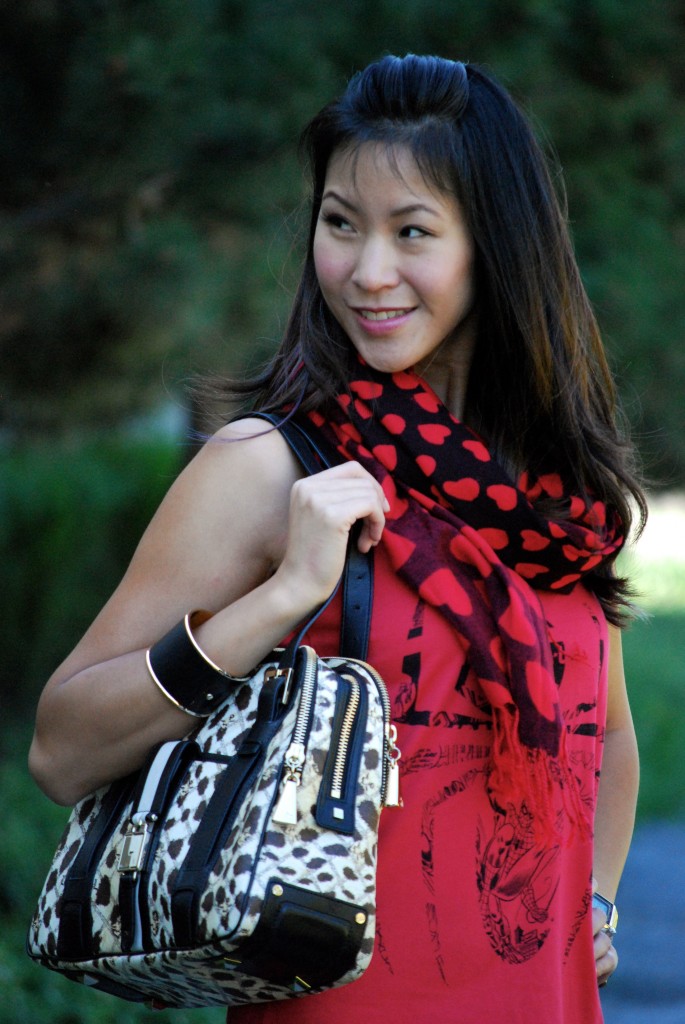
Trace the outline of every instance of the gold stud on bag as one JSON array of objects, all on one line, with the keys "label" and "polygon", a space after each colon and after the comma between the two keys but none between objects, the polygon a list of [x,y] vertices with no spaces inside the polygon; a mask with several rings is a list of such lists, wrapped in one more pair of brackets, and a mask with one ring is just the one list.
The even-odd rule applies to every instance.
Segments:
[{"label": "gold stud on bag", "polygon": [[[29,929],[28,952],[36,961],[74,980],[126,999],[175,1007],[229,1005],[289,998],[355,981],[369,965],[374,942],[377,829],[382,808],[399,804],[396,736],[385,685],[364,659],[371,597],[370,563],[350,545],[343,602],[349,656],[322,658],[300,641],[311,619],[285,650],[278,651],[247,680],[238,681],[226,701],[203,720],[190,739],[165,742],[152,752],[145,769],[84,799],[73,809]],[[284,433],[308,471],[317,468],[294,423]]]}]

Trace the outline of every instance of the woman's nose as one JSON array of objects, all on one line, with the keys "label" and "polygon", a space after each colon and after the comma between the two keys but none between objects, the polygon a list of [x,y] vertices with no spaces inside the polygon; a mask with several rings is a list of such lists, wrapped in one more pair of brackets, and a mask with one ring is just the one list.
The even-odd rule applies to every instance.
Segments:
[{"label": "woman's nose", "polygon": [[372,292],[393,287],[398,284],[399,274],[393,246],[384,239],[377,237],[366,239],[358,250],[357,258],[352,277],[353,283],[363,291]]}]

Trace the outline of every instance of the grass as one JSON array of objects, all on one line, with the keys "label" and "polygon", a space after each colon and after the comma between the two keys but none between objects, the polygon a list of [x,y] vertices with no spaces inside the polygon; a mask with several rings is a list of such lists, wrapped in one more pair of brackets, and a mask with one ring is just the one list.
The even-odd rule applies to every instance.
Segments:
[{"label": "grass", "polygon": [[644,533],[635,546],[624,555],[622,569],[634,579],[639,602],[646,613],[646,618],[635,622],[624,634],[623,645],[628,687],[641,756],[642,774],[638,810],[638,821],[657,818],[677,818],[685,820],[685,777],[679,769],[685,744],[685,719],[681,711],[685,694],[685,546],[682,539],[685,535],[685,493],[672,492],[650,499],[650,516]]},{"label": "grass", "polygon": [[682,713],[685,690],[685,671],[683,657],[685,630],[685,611],[656,615],[651,619],[636,623],[624,633],[623,644],[628,688],[639,745],[641,762],[641,782],[638,806],[638,821],[657,818],[677,818],[685,821],[685,774],[680,770],[685,744],[685,718]]}]

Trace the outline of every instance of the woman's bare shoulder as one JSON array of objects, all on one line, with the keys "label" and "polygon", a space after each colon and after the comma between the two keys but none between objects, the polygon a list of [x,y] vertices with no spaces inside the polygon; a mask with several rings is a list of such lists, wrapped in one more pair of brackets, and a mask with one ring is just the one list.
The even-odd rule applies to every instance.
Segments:
[{"label": "woman's bare shoulder", "polygon": [[207,441],[194,460],[189,464],[189,468],[195,464],[210,475],[219,474],[221,481],[232,479],[248,487],[282,487],[289,491],[295,481],[302,475],[302,471],[288,444],[278,430],[266,421],[255,417],[248,417],[232,421],[221,428]]},{"label": "woman's bare shoulder", "polygon": [[[159,558],[172,568],[179,562],[189,579],[213,577],[218,569],[233,578],[268,572],[279,559],[287,532],[290,491],[301,471],[287,444],[279,433],[260,420],[249,418],[226,425],[206,443],[173,484],[146,532],[137,554],[145,556],[145,562]],[[233,587],[227,582],[225,598],[233,599]]]}]

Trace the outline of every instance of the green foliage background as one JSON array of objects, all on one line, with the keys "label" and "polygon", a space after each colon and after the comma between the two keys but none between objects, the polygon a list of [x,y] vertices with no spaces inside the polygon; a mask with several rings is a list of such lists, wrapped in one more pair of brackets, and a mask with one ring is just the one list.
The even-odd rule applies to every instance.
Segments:
[{"label": "green foliage background", "polygon": [[[335,5],[312,0],[29,0],[0,2],[0,615],[4,636],[0,681],[3,715],[0,761],[0,980],[6,1024],[48,1019],[55,1024],[152,1022],[161,1016],[82,990],[32,965],[23,955],[24,932],[66,814],[38,794],[24,770],[32,710],[43,679],[74,643],[121,575],[148,518],[190,450],[186,445],[129,430],[130,418],[170,400],[185,409],[184,380],[195,373],[232,372],[265,358],[280,333],[297,275],[303,184],[296,154],[297,135],[304,122],[341,87],[352,72],[383,52],[432,52],[485,64],[519,97],[563,167],[578,256],[648,468],[663,485],[685,483],[683,392],[685,383],[685,177],[685,14],[678,0],[358,0]],[[671,771],[685,740],[680,716],[683,602],[626,633],[626,660],[644,766],[639,818],[685,814],[685,783]],[[179,1024],[223,1019],[220,1010],[172,1014]]]},{"label": "green foliage background", "polygon": [[21,434],[112,423],[139,407],[157,403],[192,371],[231,370],[264,357],[280,331],[296,274],[302,182],[296,156],[296,138],[304,122],[344,84],[350,73],[384,52],[436,52],[486,64],[512,89],[556,148],[566,181],[578,254],[647,460],[661,482],[685,480],[682,391],[685,380],[685,217],[685,66],[682,59],[685,19],[679,0],[355,0],[336,5],[305,0],[26,0],[0,5],[0,366],[3,423]]}]

